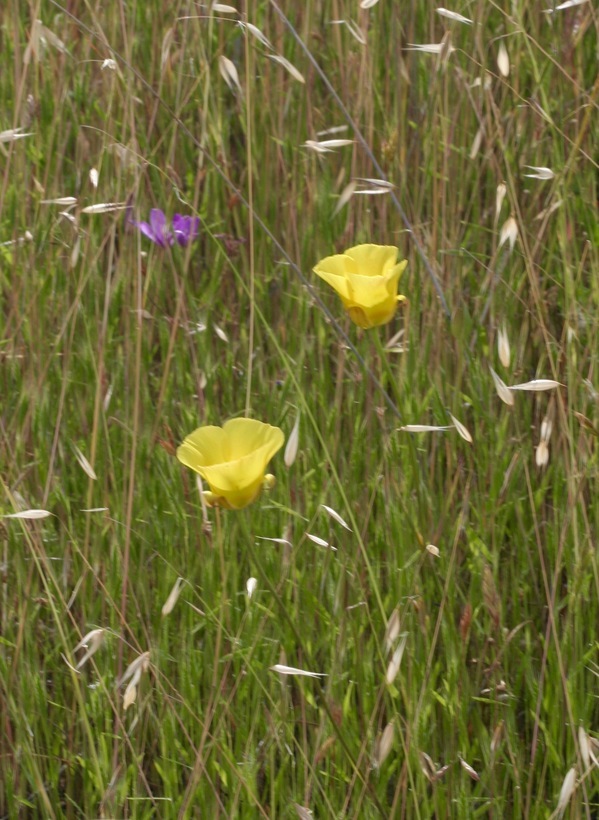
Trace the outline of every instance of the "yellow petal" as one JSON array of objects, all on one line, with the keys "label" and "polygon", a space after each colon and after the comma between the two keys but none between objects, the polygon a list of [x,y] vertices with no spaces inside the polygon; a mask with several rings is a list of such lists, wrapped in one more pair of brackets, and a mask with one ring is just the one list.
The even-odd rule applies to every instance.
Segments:
[{"label": "yellow petal", "polygon": [[344,278],[349,273],[358,273],[358,268],[356,262],[349,254],[338,254],[327,257],[322,260],[315,266],[314,270],[320,277],[323,274]]},{"label": "yellow petal", "polygon": [[313,269],[315,273],[332,287],[340,296],[344,300],[349,300],[351,297],[349,286],[346,275],[356,267],[351,259],[342,255],[328,257],[323,260]]},{"label": "yellow petal", "polygon": [[214,426],[199,427],[194,432],[187,436],[177,451],[177,457],[182,463],[201,474],[201,467],[208,464],[219,463],[225,459],[225,435],[222,428]]},{"label": "yellow petal", "polygon": [[363,244],[351,248],[346,251],[344,255],[354,261],[356,266],[355,272],[365,276],[377,276],[384,275],[390,271],[396,263],[398,252],[398,248],[393,246],[387,246],[371,244]]},{"label": "yellow petal", "polygon": [[359,327],[366,329],[373,327],[366,312],[361,307],[355,306],[346,307],[352,321]]},{"label": "yellow petal", "polygon": [[251,485],[257,480],[262,481],[268,463],[273,453],[268,443],[241,458],[203,467],[203,476],[209,484],[211,489],[215,492],[224,492],[233,491]]},{"label": "yellow petal", "polygon": [[[388,293],[393,296],[396,296],[400,278],[408,264],[407,260],[403,260],[394,266],[385,276]],[[403,301],[404,297],[402,295],[401,300]]]},{"label": "yellow petal", "polygon": [[[249,485],[235,487],[230,485],[226,488],[219,487],[217,483],[212,483],[211,479],[206,476],[206,480],[211,488],[211,492],[205,492],[204,496],[209,506],[219,506],[226,509],[234,510],[241,509],[250,504],[259,497],[262,487],[262,476]],[[219,482],[222,477],[217,475],[214,481]]]},{"label": "yellow petal", "polygon": [[200,474],[209,485],[211,491],[205,498],[211,506],[217,505],[230,509],[239,509],[249,504],[259,495],[267,466],[271,458],[284,444],[284,434],[280,429],[254,420],[246,419],[236,419],[226,422],[223,428],[210,426],[199,428],[186,438],[176,452],[179,460]]},{"label": "yellow petal", "polygon": [[394,297],[390,297],[388,292],[386,279],[382,276],[375,276],[371,277],[362,275],[350,274],[348,277],[352,302],[366,309],[370,308]]},{"label": "yellow petal", "polygon": [[225,436],[229,450],[228,457],[236,459],[254,452],[266,445],[270,451],[266,462],[278,451],[284,442],[284,433],[278,428],[255,420],[243,418],[237,418],[225,422],[222,429]]},{"label": "yellow petal", "polygon": [[351,300],[351,294],[349,282],[346,278],[332,275],[325,272],[320,272],[315,269],[315,272],[335,290],[344,302]]},{"label": "yellow petal", "polygon": [[358,306],[348,307],[348,313],[353,322],[363,329],[368,329],[388,323],[393,317],[397,309],[397,300],[393,300],[392,302],[383,304],[367,309]]}]

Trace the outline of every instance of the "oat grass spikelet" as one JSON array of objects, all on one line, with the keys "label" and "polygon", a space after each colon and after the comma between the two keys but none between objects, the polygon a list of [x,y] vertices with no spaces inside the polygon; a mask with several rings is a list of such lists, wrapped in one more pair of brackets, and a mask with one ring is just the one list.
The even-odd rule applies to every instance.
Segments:
[{"label": "oat grass spikelet", "polygon": [[354,246],[341,254],[330,256],[320,261],[313,269],[316,274],[334,288],[340,297],[352,321],[360,327],[366,329],[388,323],[395,315],[398,303],[405,300],[405,296],[397,293],[399,280],[407,264],[407,259],[397,263],[398,248],[393,246],[383,246],[371,244]]},{"label": "oat grass spikelet", "polygon": [[255,420],[240,418],[227,421],[222,427],[208,426],[198,428],[186,438],[177,451],[177,459],[195,471],[206,481],[211,489],[203,493],[208,506],[218,506],[228,509],[240,509],[252,503],[259,495],[263,486],[273,487],[274,477],[266,474],[267,464],[284,443],[284,435],[281,429]]}]

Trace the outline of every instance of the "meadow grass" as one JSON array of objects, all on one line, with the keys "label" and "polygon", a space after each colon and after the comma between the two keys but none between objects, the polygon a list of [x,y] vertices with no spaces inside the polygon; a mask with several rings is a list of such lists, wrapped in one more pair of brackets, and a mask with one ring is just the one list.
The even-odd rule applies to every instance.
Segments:
[{"label": "meadow grass", "polygon": [[[176,817],[598,817],[598,572],[599,298],[597,12],[589,2],[548,13],[538,4],[478,1],[453,7],[473,24],[438,15],[434,4],[383,1],[363,10],[357,0],[251,3],[237,15],[193,2],[7,1],[0,10],[0,132],[24,129],[0,139],[0,512],[41,509],[53,514],[40,520],[4,518],[0,523],[0,817]],[[291,432],[300,415],[298,458],[286,469],[282,451],[272,460],[275,488],[239,513],[204,508],[194,474],[177,462],[174,449],[195,427],[246,414]],[[408,298],[391,324],[362,332],[351,323],[334,293],[310,271],[321,258],[363,242],[396,245],[409,263],[399,288]],[[128,203],[142,220],[153,206],[201,217],[200,237],[186,248],[153,246],[128,223],[124,209],[84,213],[94,203]],[[547,378],[560,384],[547,391],[512,391],[513,406],[500,401],[490,368],[509,386]],[[355,193],[337,213],[338,200],[352,180],[386,178],[394,187],[379,195]],[[79,669],[81,638],[94,629],[100,646]],[[304,143],[331,139],[354,141],[321,154]],[[316,678],[272,672],[276,663],[327,676]],[[451,428],[429,434],[398,430],[415,423]],[[178,579],[183,579],[171,612],[161,612]],[[134,692],[123,675],[140,658]],[[409,49],[412,44],[442,44],[435,54]],[[452,426],[451,415],[467,427],[471,443]],[[43,204],[68,195],[75,205]]]}]

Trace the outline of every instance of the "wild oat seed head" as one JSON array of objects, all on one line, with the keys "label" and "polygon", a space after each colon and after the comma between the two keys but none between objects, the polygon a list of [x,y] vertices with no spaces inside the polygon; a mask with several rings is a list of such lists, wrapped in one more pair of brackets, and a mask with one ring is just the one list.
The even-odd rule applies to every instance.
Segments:
[{"label": "wild oat seed head", "polygon": [[384,729],[377,739],[375,743],[373,758],[373,767],[378,769],[388,756],[392,748],[394,739],[394,725],[392,721],[386,725]]},{"label": "wild oat seed head", "polygon": [[501,41],[498,52],[497,61],[498,68],[501,75],[505,78],[509,77],[510,69],[510,65],[509,56],[505,45],[503,41]]},{"label": "wild oat seed head", "polygon": [[511,358],[511,352],[508,334],[504,324],[498,331],[497,336],[497,346],[499,359],[503,367],[507,369],[509,367]]},{"label": "wild oat seed head", "polygon": [[518,236],[518,226],[514,217],[510,216],[504,223],[501,229],[498,245],[498,250],[507,242],[509,245],[510,254],[513,250]]}]

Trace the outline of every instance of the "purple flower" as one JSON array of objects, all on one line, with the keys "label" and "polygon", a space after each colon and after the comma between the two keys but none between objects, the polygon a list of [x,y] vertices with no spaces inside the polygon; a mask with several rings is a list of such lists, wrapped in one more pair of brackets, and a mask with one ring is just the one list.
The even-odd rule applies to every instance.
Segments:
[{"label": "purple flower", "polygon": [[185,247],[190,242],[198,236],[199,228],[199,217],[184,216],[180,214],[173,215],[172,226],[175,239],[180,245]]},{"label": "purple flower", "polygon": [[156,244],[162,247],[173,244],[173,238],[171,232],[166,227],[166,217],[163,211],[159,209],[152,209],[150,212],[150,218],[149,222],[140,222],[134,221],[134,223],[144,235]]},{"label": "purple flower", "polygon": [[184,247],[197,237],[199,230],[199,218],[175,214],[172,220],[172,231],[167,225],[167,220],[163,211],[159,209],[151,209],[149,222],[130,219],[130,223],[137,227],[143,235],[161,247],[172,246],[175,242]]}]

